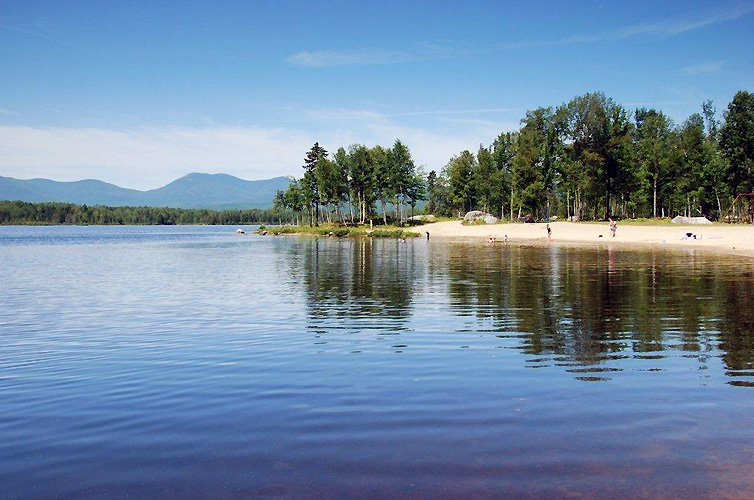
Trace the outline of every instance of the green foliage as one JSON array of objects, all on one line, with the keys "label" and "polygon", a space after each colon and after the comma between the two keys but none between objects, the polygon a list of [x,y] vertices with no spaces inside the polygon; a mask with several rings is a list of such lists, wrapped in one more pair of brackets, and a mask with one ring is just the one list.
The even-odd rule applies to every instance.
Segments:
[{"label": "green foliage", "polygon": [[416,237],[421,236],[417,233],[397,228],[380,228],[370,231],[364,226],[350,228],[337,226],[332,224],[323,224],[317,227],[301,226],[261,226],[257,232],[259,233],[264,232],[271,235],[296,234],[331,237],[368,236],[380,238],[401,238]]},{"label": "green foliage", "polygon": [[320,193],[320,188],[317,177],[317,165],[320,160],[327,157],[327,151],[316,142],[306,155],[303,167],[304,169],[304,175],[301,181],[301,187],[303,200],[305,205],[311,208],[312,212],[311,220],[318,222],[319,215]]},{"label": "green foliage", "polygon": [[421,236],[420,234],[415,232],[398,229],[377,229],[367,233],[367,235],[374,238],[412,238]]},{"label": "green foliage", "polygon": [[371,213],[375,197],[376,176],[374,158],[369,149],[363,145],[357,144],[349,146],[348,155],[348,163],[349,173],[348,178],[351,201],[351,205],[355,205],[358,212],[358,218],[361,224],[365,223],[369,214]]},{"label": "green foliage", "polygon": [[332,230],[329,234],[336,237],[343,237],[348,236],[351,234],[351,230],[347,228],[338,228],[333,230]]},{"label": "green foliage", "polygon": [[556,133],[562,133],[562,146],[553,148],[563,152],[567,157],[559,171],[567,180],[567,189],[572,191],[577,202],[573,212],[568,208],[566,215],[576,212],[583,218],[587,210],[591,211],[591,216],[605,218],[611,213],[614,196],[625,194],[633,185],[631,145],[633,126],[630,122],[626,110],[600,92],[580,95],[558,108],[554,126]]},{"label": "green foliage", "polygon": [[720,130],[720,144],[723,155],[727,159],[729,166],[727,174],[731,195],[738,193],[754,193],[754,94],[746,91],[738,91],[734,97],[725,115],[725,123]]},{"label": "green foliage", "polygon": [[445,174],[448,180],[448,201],[451,207],[458,211],[465,213],[472,209],[477,199],[477,194],[475,190],[474,173],[478,166],[476,158],[467,150],[452,158],[445,168]]},{"label": "green foliage", "polygon": [[702,114],[695,113],[678,127],[660,111],[642,108],[635,110],[633,122],[627,110],[600,92],[583,94],[554,109],[541,107],[526,113],[519,131],[500,134],[489,147],[481,146],[475,156],[466,150],[451,158],[440,177],[431,172],[427,179],[427,213],[438,215],[456,215],[466,210],[479,209],[513,220],[526,213],[542,220],[553,215],[589,220],[603,219],[611,215],[621,217],[653,217],[683,215],[704,215],[715,220],[729,207],[737,192],[752,192],[754,186],[754,95],[743,91],[736,94],[720,127],[711,100],[702,104]]},{"label": "green foliage", "polygon": [[448,217],[452,215],[450,205],[448,201],[448,186],[445,177],[441,176],[438,177],[435,171],[431,171],[427,176],[426,187],[426,194],[428,202],[425,210],[425,214],[431,214],[443,217]]},{"label": "green foliage", "polygon": [[636,144],[639,163],[641,169],[638,173],[644,195],[643,199],[651,203],[653,217],[658,217],[658,203],[662,203],[661,197],[663,193],[660,191],[665,184],[665,180],[670,176],[672,163],[671,146],[673,138],[672,129],[672,121],[662,113],[655,110],[638,109],[636,113],[637,131],[637,139]]},{"label": "green foliage", "polygon": [[298,232],[300,228],[293,226],[278,226],[268,227],[260,226],[257,232],[260,233],[263,231],[267,231],[270,234],[276,235],[287,234],[294,234]]}]

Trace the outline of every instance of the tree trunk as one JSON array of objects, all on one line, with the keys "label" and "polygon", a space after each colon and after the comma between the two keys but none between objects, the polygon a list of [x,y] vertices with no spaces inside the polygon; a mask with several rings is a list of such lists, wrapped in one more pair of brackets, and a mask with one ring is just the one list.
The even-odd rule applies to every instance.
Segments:
[{"label": "tree trunk", "polygon": [[511,186],[510,208],[510,220],[513,221],[514,208],[513,201],[514,192],[513,190],[513,186]]},{"label": "tree trunk", "polygon": [[722,218],[723,214],[722,215],[722,210],[721,203],[718,192],[716,191],[715,190],[716,200],[717,198],[718,210],[719,214],[718,218]]},{"label": "tree trunk", "polygon": [[396,198],[396,202],[398,218],[398,223],[402,222],[404,213],[403,210],[403,202],[402,197],[398,196]]},{"label": "tree trunk", "polygon": [[655,175],[653,181],[653,218],[657,218],[657,175]]},{"label": "tree trunk", "polygon": [[361,197],[361,193],[357,193],[358,208],[359,212],[360,223],[363,224],[364,222],[362,214],[362,208]]},{"label": "tree trunk", "polygon": [[690,197],[687,193],[687,208],[686,206],[687,217],[691,217],[691,206]]}]

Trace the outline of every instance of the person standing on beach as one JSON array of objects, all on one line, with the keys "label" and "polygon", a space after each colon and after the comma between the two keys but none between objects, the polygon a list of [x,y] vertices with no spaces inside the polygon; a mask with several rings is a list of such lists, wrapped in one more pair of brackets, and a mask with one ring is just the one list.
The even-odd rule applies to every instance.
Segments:
[{"label": "person standing on beach", "polygon": [[548,239],[551,239],[551,229],[548,222],[548,224],[546,224],[547,233]]},{"label": "person standing on beach", "polygon": [[609,226],[610,232],[612,237],[615,237],[617,228],[617,223],[614,219],[610,218],[609,221]]}]

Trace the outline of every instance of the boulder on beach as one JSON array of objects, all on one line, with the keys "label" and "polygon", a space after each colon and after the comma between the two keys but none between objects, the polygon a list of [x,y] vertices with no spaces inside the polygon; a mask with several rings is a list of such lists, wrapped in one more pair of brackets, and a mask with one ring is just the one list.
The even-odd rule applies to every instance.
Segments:
[{"label": "boulder on beach", "polygon": [[670,222],[677,224],[688,224],[697,225],[709,224],[713,223],[704,217],[691,217],[677,216]]},{"label": "boulder on beach", "polygon": [[466,213],[463,220],[470,221],[474,221],[480,219],[484,220],[485,223],[490,224],[494,224],[499,220],[491,214],[478,210],[474,210]]},{"label": "boulder on beach", "polygon": [[423,215],[415,215],[409,218],[409,220],[416,221],[433,222],[437,220],[435,216],[431,214],[427,215],[421,214]]}]

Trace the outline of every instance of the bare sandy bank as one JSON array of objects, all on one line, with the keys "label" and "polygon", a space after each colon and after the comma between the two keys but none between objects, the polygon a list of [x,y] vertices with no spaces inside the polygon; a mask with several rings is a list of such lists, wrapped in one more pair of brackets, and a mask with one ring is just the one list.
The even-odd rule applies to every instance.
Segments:
[{"label": "bare sandy bank", "polygon": [[[580,244],[584,245],[606,243],[635,247],[660,245],[673,248],[696,249],[731,255],[739,255],[754,258],[754,226],[710,225],[687,225],[657,226],[623,225],[619,223],[615,237],[611,237],[608,224],[561,222],[550,223],[552,243]],[[433,238],[477,240],[483,243],[493,236],[498,243],[504,241],[506,234],[509,242],[533,242],[549,243],[545,223],[525,224],[521,223],[463,226],[460,221],[447,221],[418,226],[411,230],[423,233],[427,230]],[[686,237],[686,233],[693,233],[697,239]]]}]

